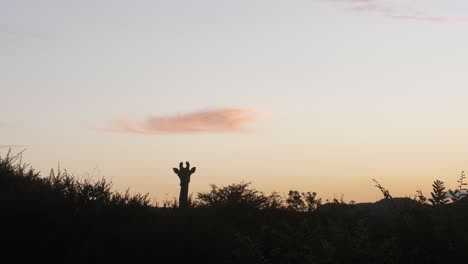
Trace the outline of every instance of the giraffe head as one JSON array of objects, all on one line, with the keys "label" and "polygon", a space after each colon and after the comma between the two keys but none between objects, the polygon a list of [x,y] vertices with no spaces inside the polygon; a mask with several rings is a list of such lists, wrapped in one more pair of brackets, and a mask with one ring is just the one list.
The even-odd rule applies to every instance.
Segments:
[{"label": "giraffe head", "polygon": [[186,165],[186,167],[183,166],[183,162],[180,162],[179,167],[180,168],[173,168],[173,171],[177,174],[180,179],[181,186],[183,184],[188,184],[190,181],[190,176],[196,171],[196,167],[194,167],[190,168],[190,164],[187,160]]}]

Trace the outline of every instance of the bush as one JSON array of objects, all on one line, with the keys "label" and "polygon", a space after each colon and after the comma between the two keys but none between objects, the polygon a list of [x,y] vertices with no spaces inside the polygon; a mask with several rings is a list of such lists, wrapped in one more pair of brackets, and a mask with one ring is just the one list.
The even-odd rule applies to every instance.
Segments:
[{"label": "bush", "polygon": [[252,183],[248,183],[242,182],[238,184],[233,184],[220,188],[213,184],[211,185],[211,191],[203,193],[198,193],[198,200],[199,206],[205,207],[226,208],[239,208],[262,209],[268,208],[270,205],[276,206],[277,200],[271,200],[277,198],[274,196],[267,197],[261,192],[248,186]]}]

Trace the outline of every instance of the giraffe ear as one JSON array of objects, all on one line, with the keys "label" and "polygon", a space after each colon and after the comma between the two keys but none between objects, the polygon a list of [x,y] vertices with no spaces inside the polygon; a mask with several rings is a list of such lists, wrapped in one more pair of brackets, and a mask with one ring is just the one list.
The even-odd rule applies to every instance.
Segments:
[{"label": "giraffe ear", "polygon": [[193,167],[190,171],[190,173],[195,173],[196,169],[196,167]]},{"label": "giraffe ear", "polygon": [[177,174],[179,174],[179,169],[175,168],[173,168],[173,171]]}]

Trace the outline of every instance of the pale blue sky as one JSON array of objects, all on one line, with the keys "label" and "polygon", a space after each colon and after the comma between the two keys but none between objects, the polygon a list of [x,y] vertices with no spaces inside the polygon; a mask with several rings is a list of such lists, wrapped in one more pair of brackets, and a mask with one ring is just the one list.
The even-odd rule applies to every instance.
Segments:
[{"label": "pale blue sky", "polygon": [[[468,51],[468,2],[460,0],[437,1],[433,0],[371,1],[370,6],[353,4],[350,0],[268,1],[110,1],[40,1],[0,0],[0,88],[3,113],[0,117],[0,146],[16,145],[29,146],[24,159],[44,173],[60,161],[63,167],[80,174],[98,169],[99,174],[113,179],[117,188],[151,193],[155,199],[177,195],[178,181],[171,168],[187,158],[200,168],[192,181],[191,192],[207,190],[209,183],[228,184],[242,180],[251,181],[261,190],[285,192],[292,188],[317,192],[326,198],[342,195],[359,201],[379,199],[379,194],[370,180],[375,177],[398,195],[410,195],[417,189],[427,190],[435,178],[445,179],[450,187],[456,180],[457,174],[468,166],[468,119],[466,102],[468,98]],[[114,118],[125,117],[135,120],[223,108],[255,109],[268,115],[247,125],[252,131],[248,133],[227,133],[152,135],[109,133],[98,129],[110,127]]]}]

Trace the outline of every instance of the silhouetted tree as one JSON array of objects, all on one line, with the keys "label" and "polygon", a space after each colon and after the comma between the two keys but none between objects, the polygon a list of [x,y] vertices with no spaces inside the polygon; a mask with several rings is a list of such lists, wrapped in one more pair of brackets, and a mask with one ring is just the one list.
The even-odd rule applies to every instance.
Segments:
[{"label": "silhouetted tree", "polygon": [[449,190],[450,195],[453,202],[459,201],[462,198],[467,195],[467,190],[465,186],[467,186],[467,183],[464,182],[466,176],[464,171],[462,171],[460,177],[457,181],[459,185],[458,185],[456,190],[455,191]]},{"label": "silhouetted tree", "polygon": [[322,199],[317,197],[317,193],[315,192],[304,192],[300,193],[299,191],[294,190],[290,190],[287,197],[286,198],[286,205],[288,209],[295,211],[307,212],[311,212],[313,211],[322,204]]},{"label": "silhouetted tree", "polygon": [[445,190],[444,182],[439,180],[435,180],[433,184],[433,192],[431,192],[431,196],[433,197],[428,200],[434,205],[442,205],[448,203],[447,194],[447,193]]},{"label": "silhouetted tree", "polygon": [[296,211],[306,211],[307,209],[306,203],[304,201],[300,192],[296,190],[290,190],[288,194],[288,196],[286,200],[287,206],[288,209]]},{"label": "silhouetted tree", "polygon": [[276,206],[278,201],[276,196],[270,196],[272,201],[261,192],[248,186],[251,184],[242,182],[238,184],[233,184],[220,188],[213,184],[211,185],[211,191],[204,193],[198,193],[198,201],[201,206],[205,206],[223,208],[250,208],[261,209],[268,208],[273,205]]},{"label": "silhouetted tree", "polygon": [[187,160],[186,165],[186,167],[183,166],[183,162],[180,162],[179,167],[179,169],[175,168],[173,168],[173,170],[178,176],[180,180],[180,184],[181,188],[180,187],[179,206],[181,208],[187,208],[188,206],[188,193],[190,178],[192,174],[196,172],[196,167],[190,168],[190,164]]},{"label": "silhouetted tree", "polygon": [[305,192],[307,193],[302,193],[302,197],[303,196],[307,206],[307,211],[311,212],[312,211],[313,211],[322,204],[322,199],[317,197],[317,193],[315,192]]},{"label": "silhouetted tree", "polygon": [[284,207],[283,202],[282,196],[276,192],[272,192],[267,198],[267,208],[272,209],[279,209]]},{"label": "silhouetted tree", "polygon": [[417,190],[417,192],[416,190],[417,194],[414,200],[416,200],[418,203],[422,204],[426,204],[427,200],[427,199],[423,194],[421,190]]}]

